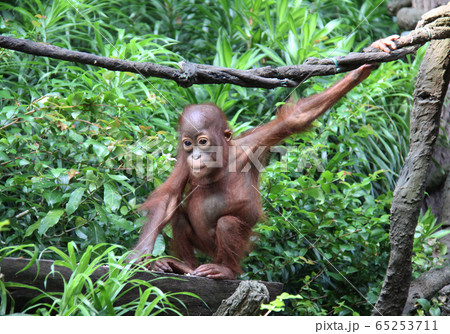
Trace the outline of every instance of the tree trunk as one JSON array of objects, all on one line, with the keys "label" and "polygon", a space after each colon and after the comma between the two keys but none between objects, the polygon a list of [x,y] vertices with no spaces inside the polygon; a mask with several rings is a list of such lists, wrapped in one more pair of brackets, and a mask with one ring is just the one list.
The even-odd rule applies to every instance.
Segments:
[{"label": "tree trunk", "polygon": [[445,95],[450,77],[450,39],[439,41],[432,41],[427,50],[420,68],[414,94],[414,106],[411,112],[410,133],[410,149],[395,189],[391,212],[391,229],[390,233],[391,253],[386,275],[379,297],[372,313],[374,315],[401,315],[408,296],[412,270],[411,261],[414,234],[424,194],[427,173],[432,152],[439,130],[439,121]]},{"label": "tree trunk", "polygon": [[[450,180],[449,176],[450,170],[450,146],[447,139],[450,137],[450,103],[448,103],[443,109],[441,116],[441,120],[439,138],[434,148],[432,156],[433,163],[430,166],[428,173],[427,188],[426,190],[428,194],[423,206],[425,212],[429,207],[432,213],[438,218],[438,221],[445,221],[447,226],[450,226],[450,206],[447,204],[450,203]],[[450,89],[447,93],[447,100],[450,100]]]},{"label": "tree trunk", "polygon": [[[448,177],[450,170],[450,147],[448,143],[438,141],[433,149],[432,160],[433,162],[430,166],[428,176],[434,176],[434,179],[428,178],[427,185],[431,185],[426,190],[428,194],[424,202],[423,208],[425,212],[429,207],[434,216],[438,218],[438,222],[445,221],[448,228],[450,225],[450,200],[450,178]],[[440,129],[440,134],[447,142],[450,135],[450,88],[447,92],[447,102],[442,111]],[[412,0],[412,7],[421,10],[428,11],[437,7],[448,3],[448,0]],[[450,236],[445,238],[449,247],[450,245]]]}]

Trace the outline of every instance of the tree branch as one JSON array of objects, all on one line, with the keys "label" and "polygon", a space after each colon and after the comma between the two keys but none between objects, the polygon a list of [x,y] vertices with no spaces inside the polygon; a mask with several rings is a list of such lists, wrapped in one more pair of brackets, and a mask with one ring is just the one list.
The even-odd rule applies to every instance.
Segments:
[{"label": "tree branch", "polygon": [[351,53],[344,57],[331,58],[325,59],[309,58],[301,65],[276,67],[278,68],[267,67],[245,70],[190,63],[186,61],[179,63],[179,69],[147,62],[139,62],[103,57],[83,52],[74,51],[43,43],[0,35],[0,47],[30,54],[101,67],[109,70],[131,72],[140,74],[145,77],[155,77],[172,80],[182,87],[187,87],[197,84],[223,84],[227,83],[245,87],[271,88],[280,87],[295,87],[308,78],[314,76],[332,75],[337,73],[350,71],[366,63],[379,63],[393,61],[404,57],[408,54],[413,53],[428,40],[450,38],[450,26],[448,22],[450,10],[450,6],[446,5],[447,10],[438,14],[430,17],[424,22],[422,27],[413,31],[408,35],[397,40],[398,49],[388,54],[377,49],[369,48],[360,53]]},{"label": "tree branch", "polygon": [[450,80],[450,39],[430,42],[420,67],[414,95],[414,105],[411,112],[410,129],[410,150],[401,171],[394,192],[390,220],[391,224],[390,239],[391,249],[389,262],[384,282],[372,315],[401,315],[407,299],[411,280],[412,268],[411,264],[414,235],[424,195],[427,172],[433,148],[439,131],[440,115],[444,99]]},{"label": "tree branch", "polygon": [[416,303],[417,299],[421,298],[430,299],[440,290],[445,286],[450,284],[450,266],[439,268],[434,268],[429,271],[424,273],[412,282],[409,289],[408,299],[403,310],[403,314],[407,315],[412,313],[416,308]]}]

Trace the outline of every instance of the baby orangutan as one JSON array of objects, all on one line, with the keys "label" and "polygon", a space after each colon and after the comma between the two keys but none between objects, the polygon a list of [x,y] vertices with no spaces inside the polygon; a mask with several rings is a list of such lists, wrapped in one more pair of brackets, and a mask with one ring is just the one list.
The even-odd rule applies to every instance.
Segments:
[{"label": "baby orangutan", "polygon": [[[156,238],[166,224],[171,223],[173,230],[173,252],[180,261],[170,258],[152,262],[152,270],[163,272],[188,273],[194,275],[216,279],[235,279],[240,272],[240,261],[245,255],[252,229],[262,215],[262,205],[258,189],[259,167],[270,148],[289,136],[307,129],[311,123],[326,111],[355,86],[367,78],[375,66],[366,64],[353,71],[331,87],[320,93],[285,105],[278,111],[275,119],[234,138],[222,110],[212,104],[191,105],[184,108],[179,120],[179,142],[177,162],[169,178],[151,194],[141,209],[147,211],[148,219],[133,253],[134,258],[147,258],[151,255]],[[198,250],[212,257],[212,262],[198,265],[194,250]]]}]

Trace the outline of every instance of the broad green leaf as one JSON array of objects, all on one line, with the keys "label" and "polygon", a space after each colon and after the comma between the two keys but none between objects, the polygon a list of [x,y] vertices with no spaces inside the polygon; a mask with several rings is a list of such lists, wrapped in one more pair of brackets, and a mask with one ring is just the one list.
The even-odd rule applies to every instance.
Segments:
[{"label": "broad green leaf", "polygon": [[12,160],[9,157],[5,152],[1,151],[0,152],[0,161],[7,161]]},{"label": "broad green leaf", "polygon": [[63,168],[53,168],[55,169],[51,169],[51,172],[54,177],[57,178],[62,174],[65,173],[67,173],[67,170]]},{"label": "broad green leaf", "polygon": [[110,178],[118,182],[122,185],[124,186],[132,192],[136,191],[135,190],[134,186],[133,188],[128,182],[125,182],[130,179],[124,175],[119,175],[107,174]]},{"label": "broad green leaf", "polygon": [[117,191],[112,185],[107,183],[108,184],[104,184],[104,200],[106,208],[106,210],[110,212],[114,212],[118,210],[120,208],[121,198],[120,194]]},{"label": "broad green leaf", "polygon": [[53,207],[56,204],[61,202],[62,200],[62,195],[60,192],[53,190],[48,190],[44,192],[43,196],[46,200],[49,205]]},{"label": "broad green leaf", "polygon": [[121,229],[123,229],[129,232],[133,231],[135,228],[133,224],[131,222],[124,218],[118,215],[114,214],[108,214],[108,219],[111,220],[112,223],[117,226]]},{"label": "broad green leaf", "polygon": [[305,189],[303,190],[310,196],[316,199],[317,201],[322,202],[324,201],[324,194],[321,188],[317,187],[311,187],[313,188]]},{"label": "broad green leaf", "polygon": [[282,184],[276,184],[270,188],[270,192],[274,194],[276,194],[280,193],[280,192],[285,190],[286,186]]},{"label": "broad green leaf", "polygon": [[92,139],[88,139],[84,144],[87,149],[91,144],[94,152],[97,156],[99,160],[103,160],[109,153],[109,151],[107,147],[103,144],[98,142],[98,141]]},{"label": "broad green leaf", "polygon": [[433,238],[438,239],[443,237],[449,234],[450,234],[450,230],[440,230],[434,233],[429,237]]},{"label": "broad green leaf", "polygon": [[76,190],[72,192],[66,205],[66,211],[67,215],[71,215],[72,213],[76,211],[81,202],[85,189],[83,188],[77,188]]},{"label": "broad green leaf", "polygon": [[64,213],[64,210],[60,209],[56,210],[53,210],[49,211],[45,217],[41,220],[38,230],[39,235],[42,235],[46,233],[48,229],[56,225],[61,217]]},{"label": "broad green leaf", "polygon": [[89,225],[89,230],[87,234],[89,238],[89,242],[92,244],[97,244],[105,242],[105,233],[103,229],[99,224],[95,222],[91,222]]},{"label": "broad green leaf", "polygon": [[110,177],[112,179],[121,182],[119,181],[129,180],[127,179],[129,178],[124,175],[119,175],[107,174],[109,178]]},{"label": "broad green leaf", "polygon": [[327,170],[325,171],[321,174],[321,175],[320,179],[324,179],[327,182],[331,182],[333,179],[334,174]]},{"label": "broad green leaf", "polygon": [[434,306],[429,309],[429,311],[431,316],[439,316],[441,315],[441,311],[439,307],[438,306]]},{"label": "broad green leaf", "polygon": [[5,99],[10,99],[12,97],[10,93],[6,91],[2,90],[4,91],[0,91],[0,98]]},{"label": "broad green leaf", "polygon": [[31,235],[34,231],[38,229],[40,225],[40,221],[38,221],[28,227],[26,231],[24,236],[27,237]]},{"label": "broad green leaf", "polygon": [[154,247],[152,254],[154,257],[160,256],[164,253],[165,249],[165,244],[164,239],[162,235],[158,235],[155,242]]}]

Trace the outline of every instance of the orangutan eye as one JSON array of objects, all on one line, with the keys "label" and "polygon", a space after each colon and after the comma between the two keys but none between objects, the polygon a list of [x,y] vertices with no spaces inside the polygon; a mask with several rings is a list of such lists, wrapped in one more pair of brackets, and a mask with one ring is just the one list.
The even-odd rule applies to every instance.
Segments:
[{"label": "orangutan eye", "polygon": [[208,141],[206,138],[203,138],[199,139],[198,143],[201,145],[205,145],[209,142]]},{"label": "orangutan eye", "polygon": [[192,142],[188,140],[184,140],[183,143],[184,145],[188,147],[192,145]]}]

